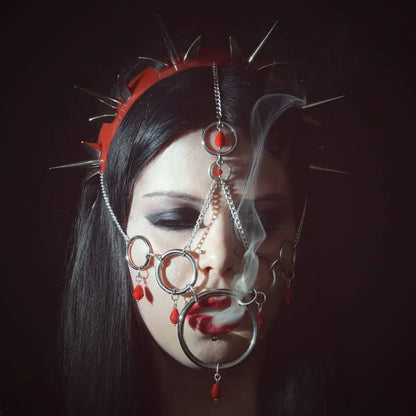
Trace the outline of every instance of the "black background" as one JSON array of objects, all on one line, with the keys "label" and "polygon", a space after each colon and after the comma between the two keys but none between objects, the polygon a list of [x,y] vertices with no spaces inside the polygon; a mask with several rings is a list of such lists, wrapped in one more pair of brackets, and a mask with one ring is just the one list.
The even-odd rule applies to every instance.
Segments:
[{"label": "black background", "polygon": [[179,50],[183,50],[199,33],[207,35],[207,44],[225,41],[231,33],[248,55],[276,18],[281,22],[271,41],[277,58],[294,58],[304,63],[300,67],[310,99],[317,99],[347,93],[346,101],[330,113],[326,128],[335,138],[331,145],[336,156],[335,166],[352,171],[352,180],[340,179],[336,186],[328,178],[331,194],[319,190],[326,206],[321,218],[333,240],[321,242],[323,255],[320,261],[326,275],[333,276],[314,285],[324,300],[328,343],[335,359],[339,386],[347,400],[342,415],[354,414],[348,403],[359,403],[363,414],[415,414],[415,349],[413,308],[415,289],[412,266],[413,229],[414,73],[414,14],[410,5],[400,3],[329,1],[305,2],[210,2],[206,4],[163,2],[122,2],[20,3],[2,8],[1,89],[2,113],[1,155],[2,187],[1,334],[1,390],[0,414],[59,414],[60,393],[58,376],[59,356],[57,349],[59,317],[67,245],[76,204],[81,173],[48,172],[47,167],[83,159],[79,141],[93,139],[95,131],[86,119],[94,113],[95,103],[72,88],[74,83],[107,94],[119,69],[133,56],[155,56],[153,49],[162,50],[155,14],[161,15]]}]

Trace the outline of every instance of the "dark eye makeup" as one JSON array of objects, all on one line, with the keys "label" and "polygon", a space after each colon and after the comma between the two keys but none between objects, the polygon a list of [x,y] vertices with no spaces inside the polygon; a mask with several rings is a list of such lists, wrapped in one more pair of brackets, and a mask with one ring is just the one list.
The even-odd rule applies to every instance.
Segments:
[{"label": "dark eye makeup", "polygon": [[157,227],[173,231],[180,230],[188,229],[194,227],[198,217],[199,211],[194,208],[190,207],[180,207],[176,208],[168,209],[164,211],[153,213],[145,216],[149,223]]}]

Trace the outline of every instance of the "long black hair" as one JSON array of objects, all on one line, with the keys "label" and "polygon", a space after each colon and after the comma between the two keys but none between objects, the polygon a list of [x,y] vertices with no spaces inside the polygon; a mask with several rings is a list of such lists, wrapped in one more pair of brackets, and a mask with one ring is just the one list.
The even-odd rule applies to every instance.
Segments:
[{"label": "long black hair", "polygon": [[[137,414],[137,408],[146,409],[145,413],[149,415],[149,401],[154,407],[157,402],[152,394],[157,394],[157,389],[152,389],[151,362],[147,345],[149,341],[143,330],[136,323],[135,308],[127,265],[124,258],[125,240],[110,217],[100,193],[98,180],[88,180],[83,186],[74,233],[74,243],[63,308],[64,348],[64,360],[67,384],[69,413],[74,415],[93,414]],[[142,169],[164,148],[181,135],[200,129],[215,120],[215,110],[211,68],[195,68],[178,73],[159,82],[144,93],[133,105],[123,120],[115,135],[108,156],[104,177],[110,202],[120,224],[126,230],[129,203],[136,178]],[[233,68],[220,69],[223,119],[235,127],[239,135],[249,135],[250,112],[256,100],[264,94],[265,77],[256,72]],[[293,177],[304,177],[304,163],[297,164],[288,161],[288,169],[294,173]]]}]

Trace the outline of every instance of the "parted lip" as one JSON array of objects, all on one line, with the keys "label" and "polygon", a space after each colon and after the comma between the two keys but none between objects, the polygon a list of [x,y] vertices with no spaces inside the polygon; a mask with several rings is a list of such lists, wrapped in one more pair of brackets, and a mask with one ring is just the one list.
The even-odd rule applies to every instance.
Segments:
[{"label": "parted lip", "polygon": [[214,325],[212,321],[213,320],[213,316],[205,314],[209,311],[217,310],[218,311],[224,310],[230,307],[232,302],[230,297],[209,296],[202,299],[193,305],[187,315],[188,322],[192,329],[197,330],[207,335],[224,334],[231,332],[233,330],[239,325],[240,321],[232,324],[219,326]]}]

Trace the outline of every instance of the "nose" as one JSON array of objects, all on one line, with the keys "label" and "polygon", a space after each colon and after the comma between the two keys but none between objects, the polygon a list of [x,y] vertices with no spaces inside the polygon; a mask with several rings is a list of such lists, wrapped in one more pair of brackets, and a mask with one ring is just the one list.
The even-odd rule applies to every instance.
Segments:
[{"label": "nose", "polygon": [[204,253],[199,256],[199,266],[203,274],[208,280],[207,285],[210,288],[224,288],[230,285],[225,281],[231,279],[240,271],[241,262],[244,252],[244,248],[237,238],[234,229],[231,214],[224,209],[220,211],[211,225],[204,240],[202,247]]}]

